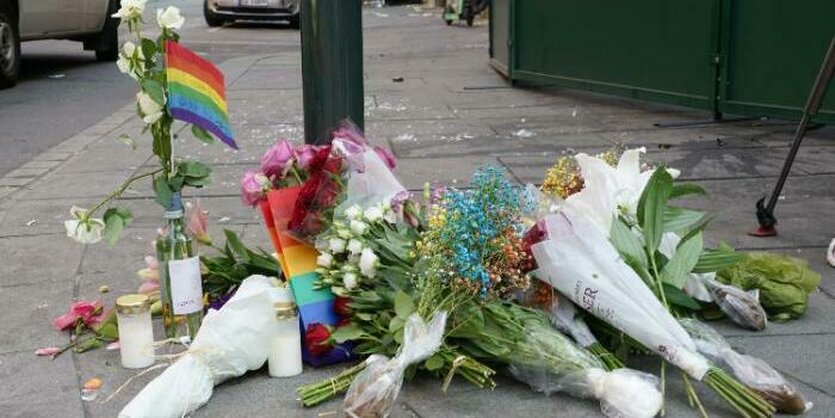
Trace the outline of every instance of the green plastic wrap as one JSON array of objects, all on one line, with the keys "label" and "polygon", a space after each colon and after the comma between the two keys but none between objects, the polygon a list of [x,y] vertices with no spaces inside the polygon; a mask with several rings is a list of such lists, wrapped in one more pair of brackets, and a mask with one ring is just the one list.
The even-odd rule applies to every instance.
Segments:
[{"label": "green plastic wrap", "polygon": [[795,319],[803,315],[806,309],[808,301],[808,295],[818,287],[821,278],[820,274],[809,268],[807,261],[799,258],[764,252],[745,253],[743,259],[733,267],[719,272],[716,277],[719,282],[736,286],[745,290],[760,289],[760,300],[771,320],[780,321]]}]

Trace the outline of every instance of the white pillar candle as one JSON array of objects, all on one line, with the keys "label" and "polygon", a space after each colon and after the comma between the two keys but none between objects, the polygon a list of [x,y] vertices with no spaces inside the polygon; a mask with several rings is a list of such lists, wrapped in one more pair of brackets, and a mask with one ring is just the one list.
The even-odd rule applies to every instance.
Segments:
[{"label": "white pillar candle", "polygon": [[278,334],[270,341],[270,353],[268,359],[269,374],[273,377],[286,377],[298,375],[302,372],[301,341],[301,335],[299,325],[299,320],[295,310],[295,304],[288,301],[284,301],[275,303],[278,326]]},{"label": "white pillar candle", "polygon": [[116,305],[119,335],[121,362],[123,367],[131,369],[146,368],[154,364],[153,332],[149,301],[147,295],[126,295],[117,298]]}]

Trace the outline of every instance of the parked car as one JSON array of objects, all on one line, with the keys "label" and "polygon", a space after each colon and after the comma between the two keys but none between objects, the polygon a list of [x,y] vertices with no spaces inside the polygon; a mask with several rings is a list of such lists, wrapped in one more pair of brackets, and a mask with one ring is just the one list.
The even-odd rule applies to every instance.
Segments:
[{"label": "parked car", "polygon": [[237,20],[255,20],[288,21],[292,27],[298,28],[299,23],[300,5],[301,0],[204,0],[204,17],[207,24],[212,27],[221,26],[225,23]]},{"label": "parked car", "polygon": [[0,0],[0,88],[12,87],[17,82],[21,59],[20,42],[42,39],[67,39],[82,42],[85,50],[94,50],[97,58],[102,61],[115,61],[118,57],[118,30],[119,20],[110,16],[118,10],[120,0]]}]

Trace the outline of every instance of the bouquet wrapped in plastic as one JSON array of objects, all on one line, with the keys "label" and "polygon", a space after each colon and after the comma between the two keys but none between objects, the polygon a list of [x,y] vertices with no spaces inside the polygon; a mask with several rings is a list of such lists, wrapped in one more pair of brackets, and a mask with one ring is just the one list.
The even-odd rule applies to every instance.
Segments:
[{"label": "bouquet wrapped in plastic", "polygon": [[544,220],[548,239],[532,246],[532,250],[539,269],[536,275],[574,301],[577,305],[630,336],[696,380],[705,382],[737,409],[750,416],[769,416],[773,411],[772,406],[719,369],[712,366],[708,360],[698,352],[694,341],[641,279],[623,259],[600,228],[567,206],[561,213],[547,216]]},{"label": "bouquet wrapped in plastic", "polygon": [[120,418],[153,417],[157,418],[185,416],[204,405],[211,396],[215,385],[261,367],[267,359],[271,340],[278,331],[273,308],[272,284],[267,277],[255,275],[245,279],[236,293],[220,310],[210,310],[193,342],[185,354],[145,387],[119,414]]},{"label": "bouquet wrapped in plastic", "polygon": [[345,415],[352,418],[380,418],[387,417],[393,407],[402,385],[405,371],[411,365],[423,361],[435,353],[442,345],[447,316],[446,312],[435,312],[428,324],[416,312],[409,316],[405,324],[403,342],[398,351],[397,355],[390,359],[382,355],[372,355],[366,361],[366,368],[353,382],[348,390],[344,402]]},{"label": "bouquet wrapped in plastic", "polygon": [[781,412],[792,414],[801,414],[812,408],[812,402],[806,402],[800,393],[777,371],[761,359],[736,352],[720,334],[707,325],[695,319],[686,318],[679,321],[695,341],[698,351],[718,364],[726,365],[740,381],[760,394]]}]

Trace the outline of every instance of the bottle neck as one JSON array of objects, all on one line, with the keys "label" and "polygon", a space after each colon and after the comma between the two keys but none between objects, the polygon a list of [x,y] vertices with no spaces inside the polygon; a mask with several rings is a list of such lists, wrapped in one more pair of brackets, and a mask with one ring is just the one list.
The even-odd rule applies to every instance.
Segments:
[{"label": "bottle neck", "polygon": [[175,220],[183,218],[184,212],[181,193],[179,192],[174,192],[172,195],[171,203],[164,213],[164,218],[169,220],[169,224],[170,223]]}]

